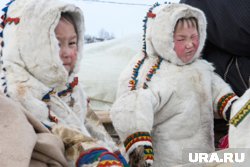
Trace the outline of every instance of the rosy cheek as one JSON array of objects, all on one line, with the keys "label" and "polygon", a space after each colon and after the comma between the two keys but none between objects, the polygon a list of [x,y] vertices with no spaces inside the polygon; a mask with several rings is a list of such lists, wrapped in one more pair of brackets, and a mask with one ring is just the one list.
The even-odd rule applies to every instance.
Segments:
[{"label": "rosy cheek", "polygon": [[196,40],[193,42],[195,50],[197,50],[199,46],[199,40]]},{"label": "rosy cheek", "polygon": [[185,49],[184,45],[180,42],[175,42],[175,44],[174,49],[177,54],[181,53],[185,51]]},{"label": "rosy cheek", "polygon": [[77,57],[77,49],[73,49],[71,53],[71,57],[74,61]]},{"label": "rosy cheek", "polygon": [[71,54],[70,57],[71,55],[71,70],[73,70],[75,66],[77,58],[77,51],[78,50],[74,49]]}]

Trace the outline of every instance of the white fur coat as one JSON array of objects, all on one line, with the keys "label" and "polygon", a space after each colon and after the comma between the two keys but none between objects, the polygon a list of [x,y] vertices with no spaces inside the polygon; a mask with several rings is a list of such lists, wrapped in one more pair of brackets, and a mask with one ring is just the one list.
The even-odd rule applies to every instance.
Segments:
[{"label": "white fur coat", "polygon": [[[111,115],[114,126],[123,142],[132,134],[139,132],[149,132],[152,138],[152,142],[141,140],[139,139],[126,149],[128,154],[132,152],[135,147],[142,145],[148,145],[153,147],[154,151],[154,161],[153,166],[157,167],[168,166],[172,166],[184,163],[182,155],[183,151],[196,152],[210,152],[214,151],[213,128],[213,122],[214,114],[217,114],[218,101],[225,95],[232,93],[231,88],[217,75],[213,71],[214,69],[211,64],[199,58],[206,36],[206,20],[204,14],[199,10],[183,4],[174,4],[170,5],[162,5],[154,8],[152,12],[156,14],[155,18],[148,18],[146,26],[146,51],[148,55],[144,62],[139,69],[137,80],[136,90],[130,91],[129,85],[136,63],[143,58],[143,54],[138,55],[132,60],[130,64],[124,71],[120,77],[116,102],[114,104],[111,110]],[[200,45],[197,52],[192,60],[187,64],[183,63],[177,56],[174,50],[173,35],[174,27],[178,19],[182,17],[192,17],[197,17],[200,37]],[[146,82],[146,76],[153,65],[157,63],[158,56],[164,59],[152,77],[150,82]],[[148,86],[147,90],[142,87],[145,81]],[[230,103],[236,97],[233,97],[227,102]]]}]

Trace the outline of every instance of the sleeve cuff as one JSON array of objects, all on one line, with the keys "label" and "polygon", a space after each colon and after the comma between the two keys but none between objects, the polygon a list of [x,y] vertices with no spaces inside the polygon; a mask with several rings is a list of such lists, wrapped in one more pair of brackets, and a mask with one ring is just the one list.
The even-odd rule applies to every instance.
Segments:
[{"label": "sleeve cuff", "polygon": [[240,122],[250,113],[250,100],[248,100],[244,106],[237,112],[229,122],[231,124],[235,126],[236,128]]},{"label": "sleeve cuff", "polygon": [[148,163],[152,164],[154,157],[154,155],[152,145],[152,140],[150,134],[147,132],[136,132],[129,136],[128,136],[124,142],[124,144],[127,154],[129,155],[133,150],[139,146],[144,146],[144,157],[147,163]]},{"label": "sleeve cuff", "polygon": [[227,121],[230,119],[230,114],[231,106],[234,101],[238,99],[238,95],[237,97],[236,94],[232,93],[228,93],[230,94],[227,94],[221,97],[218,102],[217,107],[217,111],[220,117]]},{"label": "sleeve cuff", "polygon": [[118,154],[110,152],[106,149],[101,147],[98,148],[95,148],[88,150],[83,151],[78,158],[76,162],[76,167],[87,166],[108,167],[107,166],[125,167],[129,167],[124,157],[120,154],[116,155]]}]

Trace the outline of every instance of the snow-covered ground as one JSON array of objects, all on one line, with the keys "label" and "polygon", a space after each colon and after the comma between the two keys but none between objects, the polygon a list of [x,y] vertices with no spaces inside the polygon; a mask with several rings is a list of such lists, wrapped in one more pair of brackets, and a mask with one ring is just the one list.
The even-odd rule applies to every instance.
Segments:
[{"label": "snow-covered ground", "polygon": [[108,111],[115,98],[117,86],[118,78],[121,72],[125,67],[133,56],[135,56],[141,49],[141,41],[142,35],[136,34],[125,37],[108,41],[90,44],[86,44],[84,48],[84,53],[83,58],[81,64],[80,71],[78,75],[81,82],[84,86],[84,89],[91,100],[91,105],[94,110],[103,110]]}]

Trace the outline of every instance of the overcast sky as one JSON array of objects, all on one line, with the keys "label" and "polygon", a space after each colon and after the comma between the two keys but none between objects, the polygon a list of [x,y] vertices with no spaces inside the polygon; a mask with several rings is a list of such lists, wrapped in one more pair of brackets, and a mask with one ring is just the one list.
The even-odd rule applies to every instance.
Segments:
[{"label": "overcast sky", "polygon": [[[115,35],[115,37],[121,37],[125,36],[129,34],[141,33],[142,31],[143,19],[150,6],[156,2],[162,3],[166,0],[157,0],[159,1],[151,0],[100,0],[99,2],[91,0],[87,1],[83,0],[68,0],[69,2],[74,3],[82,8],[85,16],[86,34],[94,35],[98,35],[101,29],[103,29]],[[168,0],[174,2],[178,2],[178,0]],[[109,2],[111,3],[104,3],[104,1]],[[120,2],[121,4],[115,4]],[[122,4],[123,3],[129,3],[127,4]]]},{"label": "overcast sky", "polygon": [[[143,25],[142,21],[146,13],[150,6],[156,2],[162,3],[167,0],[157,0],[159,1],[153,0],[62,0],[68,2],[73,3],[80,7],[83,11],[85,18],[86,34],[98,36],[101,29],[103,29],[110,33],[113,33],[117,38],[125,36],[131,34],[142,33],[142,25]],[[2,9],[9,0],[0,0],[0,8]],[[177,2],[180,0],[168,0],[168,2]]]}]

